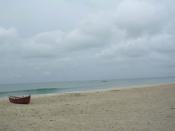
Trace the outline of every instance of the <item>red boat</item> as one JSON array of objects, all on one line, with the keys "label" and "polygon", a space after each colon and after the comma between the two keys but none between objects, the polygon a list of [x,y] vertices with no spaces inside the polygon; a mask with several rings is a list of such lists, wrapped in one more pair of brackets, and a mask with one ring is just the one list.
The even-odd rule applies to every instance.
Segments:
[{"label": "red boat", "polygon": [[31,96],[30,95],[28,96],[24,96],[20,97],[12,96],[9,97],[9,101],[12,103],[19,104],[29,104],[30,102]]}]

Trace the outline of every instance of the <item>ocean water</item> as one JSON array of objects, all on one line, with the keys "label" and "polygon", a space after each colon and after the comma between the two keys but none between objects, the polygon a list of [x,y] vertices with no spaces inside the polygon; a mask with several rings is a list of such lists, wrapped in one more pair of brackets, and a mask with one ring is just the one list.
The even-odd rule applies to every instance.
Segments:
[{"label": "ocean water", "polygon": [[64,82],[57,82],[39,83],[35,83],[15,84],[6,84],[0,85],[0,97],[4,97],[12,95],[29,95],[27,94],[36,95],[41,94],[60,93],[72,92],[81,91],[89,91],[107,89],[114,88],[119,88],[123,87],[124,88],[130,86],[146,85],[153,84],[162,84],[175,83],[175,77],[161,77],[157,78],[147,78],[127,79],[123,79],[103,80],[98,80],[84,81]]}]

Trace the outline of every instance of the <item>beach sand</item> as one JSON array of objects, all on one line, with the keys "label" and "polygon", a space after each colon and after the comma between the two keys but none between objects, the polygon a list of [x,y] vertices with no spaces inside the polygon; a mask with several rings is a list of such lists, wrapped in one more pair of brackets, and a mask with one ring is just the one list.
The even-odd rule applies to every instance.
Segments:
[{"label": "beach sand", "polygon": [[175,131],[175,84],[170,84],[168,85],[162,85],[142,88],[124,89],[119,89],[107,91],[100,91],[85,93],[70,93],[58,95],[51,95],[32,97],[31,104],[27,105],[18,105],[9,103],[7,99],[0,100],[0,131]]}]

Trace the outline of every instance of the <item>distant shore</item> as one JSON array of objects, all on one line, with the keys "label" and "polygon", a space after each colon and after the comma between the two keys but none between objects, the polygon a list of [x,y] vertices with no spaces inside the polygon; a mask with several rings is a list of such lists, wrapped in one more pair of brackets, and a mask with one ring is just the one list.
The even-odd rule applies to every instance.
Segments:
[{"label": "distant shore", "polygon": [[154,130],[157,131],[174,131],[175,127],[175,84],[163,84],[161,85],[144,85],[142,89],[138,86],[132,87],[127,88],[129,89],[117,88],[118,89],[113,88],[106,90],[100,90],[84,92],[69,93],[42,95],[37,95],[32,97],[31,104],[27,105],[17,105],[9,103],[7,98],[0,99],[0,130],[5,131],[36,131],[40,130],[45,131],[88,131],[150,131]]}]

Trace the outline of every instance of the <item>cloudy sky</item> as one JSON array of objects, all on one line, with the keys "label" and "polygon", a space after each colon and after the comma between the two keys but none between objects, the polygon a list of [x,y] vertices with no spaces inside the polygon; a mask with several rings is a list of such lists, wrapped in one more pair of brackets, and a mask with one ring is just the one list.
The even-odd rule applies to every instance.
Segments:
[{"label": "cloudy sky", "polygon": [[31,0],[27,1],[23,0],[0,0],[0,83],[36,82],[57,81],[85,80],[96,79],[109,79],[130,78],[164,76],[173,76],[175,72],[175,16],[174,0]]}]

